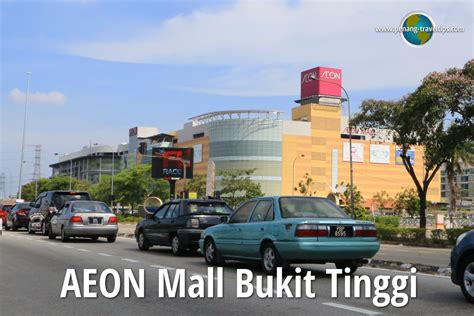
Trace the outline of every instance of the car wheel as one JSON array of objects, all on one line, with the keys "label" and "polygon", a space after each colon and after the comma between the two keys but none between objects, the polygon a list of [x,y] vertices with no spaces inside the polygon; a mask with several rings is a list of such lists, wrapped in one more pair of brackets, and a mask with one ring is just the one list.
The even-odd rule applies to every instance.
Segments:
[{"label": "car wheel", "polygon": [[149,250],[150,246],[143,232],[141,231],[140,230],[138,237],[138,241],[137,239],[138,246],[140,250],[145,251]]},{"label": "car wheel", "polygon": [[13,231],[17,231],[18,229],[18,227],[16,226],[14,221],[12,221],[12,227],[11,227]]},{"label": "car wheel", "polygon": [[110,243],[112,243],[116,241],[116,236],[109,236],[111,237],[107,237],[107,241]]},{"label": "car wheel", "polygon": [[91,237],[91,239],[94,241],[96,241],[100,238],[97,236],[93,236],[95,237]]},{"label": "car wheel", "polygon": [[[344,275],[351,275],[356,272],[356,271],[358,268],[358,266],[352,263],[348,262],[340,262],[335,264],[337,269],[342,269]],[[348,268],[350,269],[349,272],[346,272],[345,269]]]},{"label": "car wheel", "polygon": [[181,241],[178,235],[176,234],[174,235],[173,235],[171,239],[171,243],[172,251],[173,255],[177,256],[181,255],[184,249],[183,249]]},{"label": "car wheel", "polygon": [[216,246],[214,241],[210,238],[205,241],[204,250],[204,255],[206,263],[211,266],[222,265],[226,262],[225,261],[222,257]]},{"label": "car wheel", "polygon": [[48,238],[51,239],[55,239],[56,237],[53,233],[51,226],[50,225],[48,232]]},{"label": "car wheel", "polygon": [[460,286],[465,297],[469,302],[474,304],[474,255],[471,255],[464,260],[460,266],[461,268],[460,270],[462,274],[462,282]]},{"label": "car wheel", "polygon": [[289,265],[283,260],[276,249],[272,243],[267,242],[263,245],[261,254],[262,256],[262,267],[265,273],[271,275],[275,275],[278,267],[282,267],[284,269],[288,269]]},{"label": "car wheel", "polygon": [[31,228],[31,223],[29,223],[28,226],[28,234],[35,234],[35,230],[34,232]]},{"label": "car wheel", "polygon": [[6,220],[5,225],[5,230],[9,231],[10,229],[9,225],[8,227],[8,223]]},{"label": "car wheel", "polygon": [[61,240],[62,242],[66,242],[69,241],[69,237],[65,231],[63,227],[61,230]]},{"label": "car wheel", "polygon": [[42,235],[44,236],[48,235],[48,230],[46,226],[46,224],[44,221],[42,222],[41,231]]}]

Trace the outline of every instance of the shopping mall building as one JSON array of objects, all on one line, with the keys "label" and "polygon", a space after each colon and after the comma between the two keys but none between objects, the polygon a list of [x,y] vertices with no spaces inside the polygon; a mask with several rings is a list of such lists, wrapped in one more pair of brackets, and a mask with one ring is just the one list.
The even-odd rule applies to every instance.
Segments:
[{"label": "shopping mall building", "polygon": [[[291,111],[291,120],[282,120],[282,112],[255,109],[218,111],[194,116],[181,129],[161,134],[156,128],[136,127],[129,130],[128,153],[119,156],[127,162],[120,164],[127,166],[150,162],[149,156],[153,147],[194,147],[194,174],[207,174],[208,164],[215,164],[216,189],[219,189],[219,172],[224,170],[255,169],[250,179],[261,184],[262,191],[267,195],[287,195],[294,194],[293,188],[307,173],[315,181],[312,190],[316,191],[316,195],[325,197],[334,192],[337,184],[350,182],[349,141],[347,117],[343,116],[342,107],[348,106],[341,94],[342,72],[338,69],[319,67],[301,73],[301,97]],[[354,128],[352,138],[353,180],[365,199],[371,199],[374,194],[384,189],[392,198],[406,187],[415,187],[399,156],[400,152],[391,140],[390,134],[382,130],[363,130]],[[423,177],[423,148],[414,148],[410,152],[417,175]],[[436,176],[433,181],[428,192],[428,201],[440,201],[440,177]],[[142,143],[146,145],[147,154],[143,155],[138,152]],[[67,158],[62,157],[64,172],[67,172]],[[51,167],[58,168],[61,164],[57,163]]]}]

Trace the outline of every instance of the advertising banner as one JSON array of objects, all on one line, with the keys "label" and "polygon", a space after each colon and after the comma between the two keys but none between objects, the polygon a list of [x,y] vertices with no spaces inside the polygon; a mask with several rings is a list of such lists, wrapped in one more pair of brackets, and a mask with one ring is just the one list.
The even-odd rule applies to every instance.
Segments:
[{"label": "advertising banner", "polygon": [[[402,150],[401,149],[397,147],[396,152],[396,158],[395,156],[396,164],[399,165],[403,165],[403,161],[401,157]],[[414,166],[415,164],[415,152],[413,149],[409,149],[407,152],[407,154],[410,158],[411,165]]]},{"label": "advertising banner", "polygon": [[[363,162],[364,160],[364,144],[358,143],[352,143],[352,161],[355,162]],[[343,161],[350,161],[349,143],[347,142],[348,143],[343,143]]]},{"label": "advertising banner", "polygon": [[197,144],[193,146],[194,152],[194,163],[201,163],[202,161],[202,144]]},{"label": "advertising banner", "polygon": [[164,148],[153,148],[152,153],[152,178],[175,179],[180,179],[184,177],[184,163],[186,166],[186,178],[189,179],[193,178],[193,148],[177,148],[168,147]]},{"label": "advertising banner", "polygon": [[389,164],[390,162],[390,146],[388,145],[383,145],[371,144],[370,147],[370,163]]},{"label": "advertising banner", "polygon": [[[342,71],[341,69],[332,68],[324,67],[318,67],[301,72],[301,98],[307,98],[316,95],[322,95],[340,97],[341,95]],[[319,80],[314,80],[310,79],[313,77]]]}]

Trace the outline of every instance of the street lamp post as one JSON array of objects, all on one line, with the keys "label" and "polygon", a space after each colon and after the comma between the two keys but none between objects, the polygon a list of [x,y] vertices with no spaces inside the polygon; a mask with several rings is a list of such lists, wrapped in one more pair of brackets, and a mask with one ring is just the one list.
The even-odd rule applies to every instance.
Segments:
[{"label": "street lamp post", "polygon": [[349,151],[350,173],[350,191],[351,207],[352,217],[355,219],[354,195],[353,190],[353,169],[352,146],[352,135],[351,116],[350,101],[349,96],[347,92],[344,87],[340,84],[335,82],[324,80],[317,78],[314,74],[310,76],[310,80],[318,80],[322,82],[333,84],[341,88],[344,92],[345,93],[348,106],[348,117],[349,139]]},{"label": "street lamp post", "polygon": [[22,139],[21,158],[20,163],[19,184],[18,195],[18,199],[21,199],[22,195],[22,177],[24,158],[25,137],[26,130],[27,114],[28,105],[29,89],[31,72],[27,72],[27,87],[25,100],[24,119]]},{"label": "street lamp post", "polygon": [[296,161],[298,158],[302,158],[305,157],[304,154],[302,154],[294,158],[293,164],[293,168],[292,183],[292,194],[295,189],[295,182],[294,184],[295,178],[295,167]]},{"label": "street lamp post", "polygon": [[110,201],[112,209],[113,211],[114,197],[114,177],[115,165],[114,161],[115,153],[116,152],[112,151],[112,163],[111,180],[111,201]]}]

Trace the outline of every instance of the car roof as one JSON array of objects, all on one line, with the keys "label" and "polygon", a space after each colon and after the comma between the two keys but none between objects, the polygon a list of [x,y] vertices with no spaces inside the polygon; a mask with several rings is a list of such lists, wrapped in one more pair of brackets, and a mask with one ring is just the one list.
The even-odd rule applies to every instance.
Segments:
[{"label": "car roof", "polygon": [[224,200],[214,199],[174,199],[176,200],[171,200],[167,202],[181,202],[179,201],[188,202],[206,202],[223,203],[227,204],[226,203]]}]

